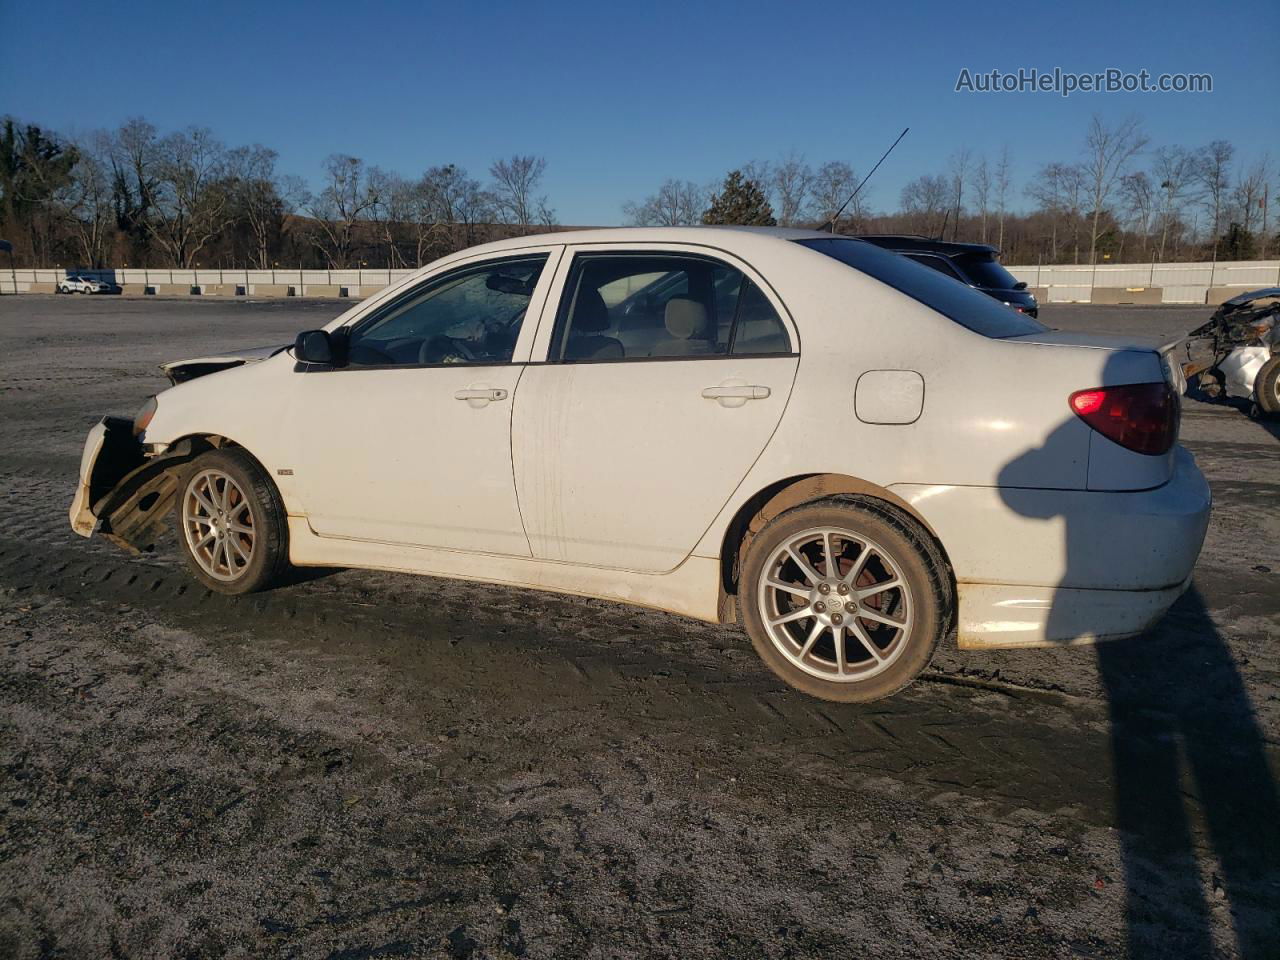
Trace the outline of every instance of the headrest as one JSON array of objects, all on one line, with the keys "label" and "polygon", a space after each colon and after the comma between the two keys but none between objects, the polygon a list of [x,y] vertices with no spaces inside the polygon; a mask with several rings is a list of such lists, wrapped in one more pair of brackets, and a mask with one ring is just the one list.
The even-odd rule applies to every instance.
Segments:
[{"label": "headrest", "polygon": [[574,311],[572,330],[576,333],[595,333],[608,330],[611,326],[607,305],[598,290],[592,287],[583,287],[579,289]]},{"label": "headrest", "polygon": [[675,340],[686,340],[705,335],[707,312],[704,305],[698,301],[684,297],[673,297],[666,303],[664,320],[667,331]]}]

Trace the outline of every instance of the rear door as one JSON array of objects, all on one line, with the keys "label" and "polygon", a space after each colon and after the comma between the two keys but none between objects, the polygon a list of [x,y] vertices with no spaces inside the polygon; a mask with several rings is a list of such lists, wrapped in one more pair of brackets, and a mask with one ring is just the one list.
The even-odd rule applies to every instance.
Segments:
[{"label": "rear door", "polygon": [[529,366],[519,382],[513,414],[513,463],[521,512],[534,557],[646,572],[669,572],[686,558],[762,452],[778,424],[792,388],[798,363],[799,340],[784,308],[762,278],[747,265],[725,255],[709,256],[698,248],[666,246],[619,249],[615,246],[579,247],[561,263],[556,285],[561,294],[553,325],[540,331],[532,354],[547,361]]}]

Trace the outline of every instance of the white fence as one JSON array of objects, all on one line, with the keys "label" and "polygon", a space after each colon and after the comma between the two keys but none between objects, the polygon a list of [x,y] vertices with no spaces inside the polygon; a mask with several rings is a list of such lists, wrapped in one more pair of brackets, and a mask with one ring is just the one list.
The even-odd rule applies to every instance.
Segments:
[{"label": "white fence", "polygon": [[1156,288],[1160,293],[1160,302],[1201,304],[1216,302],[1244,291],[1266,287],[1280,286],[1280,260],[1221,262],[1073,265],[1005,265],[1016,278],[1041,291],[1047,302],[1091,302],[1093,288],[1131,290]]},{"label": "white fence", "polygon": [[31,292],[33,287],[39,292],[70,276],[81,276],[111,281],[139,294],[149,290],[168,293],[201,292],[214,288],[243,288],[227,292],[252,295],[257,287],[284,288],[278,295],[303,296],[309,288],[316,295],[342,295],[337,291],[346,290],[353,296],[366,295],[414,272],[410,269],[390,270],[385,269],[321,270],[198,270],[133,268],[90,270],[55,268],[6,270],[0,265],[0,293]]},{"label": "white fence", "polygon": [[[64,268],[7,270],[0,266],[0,294],[49,292],[58,280],[74,274],[110,280],[124,287],[127,293],[200,294],[295,296],[365,296],[414,271],[405,270],[209,270],[143,269],[73,270]],[[1036,289],[1042,300],[1053,303],[1092,302],[1094,289],[1147,291],[1162,303],[1215,303],[1246,290],[1280,285],[1280,260],[1152,264],[1044,265],[1007,265],[1016,278]],[[1117,302],[1114,294],[1105,298],[1107,302]]]}]

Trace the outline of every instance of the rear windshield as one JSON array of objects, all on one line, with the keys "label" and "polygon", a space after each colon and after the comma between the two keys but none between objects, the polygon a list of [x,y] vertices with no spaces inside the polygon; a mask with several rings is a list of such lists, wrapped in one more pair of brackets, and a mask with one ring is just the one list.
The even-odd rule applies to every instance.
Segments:
[{"label": "rear windshield", "polygon": [[986,295],[902,256],[880,249],[869,243],[849,238],[833,237],[795,240],[795,242],[835,259],[894,288],[967,328],[990,338],[1007,338],[1045,331],[1047,327]]},{"label": "rear windshield", "polygon": [[1011,273],[992,257],[976,256],[961,256],[956,261],[974,285],[983,288],[1001,290],[1014,290],[1018,282]]}]

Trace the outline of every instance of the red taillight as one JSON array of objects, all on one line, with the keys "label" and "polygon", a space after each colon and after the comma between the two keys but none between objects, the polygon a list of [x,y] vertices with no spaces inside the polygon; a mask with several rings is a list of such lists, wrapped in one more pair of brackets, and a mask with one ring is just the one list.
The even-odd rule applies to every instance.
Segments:
[{"label": "red taillight", "polygon": [[1180,412],[1178,397],[1166,383],[1145,383],[1081,390],[1070,395],[1069,404],[1073,412],[1093,428],[1111,440],[1133,451],[1148,455],[1162,455],[1172,447],[1177,438]]}]

